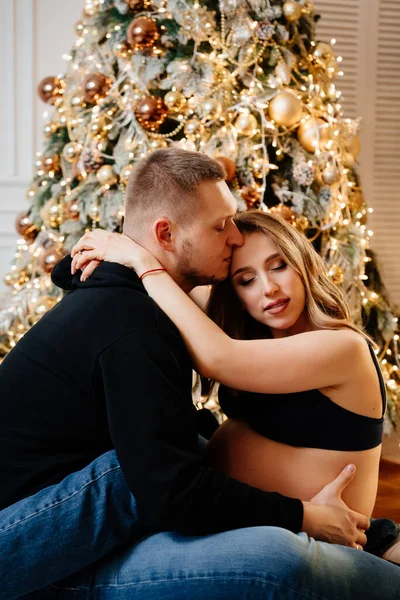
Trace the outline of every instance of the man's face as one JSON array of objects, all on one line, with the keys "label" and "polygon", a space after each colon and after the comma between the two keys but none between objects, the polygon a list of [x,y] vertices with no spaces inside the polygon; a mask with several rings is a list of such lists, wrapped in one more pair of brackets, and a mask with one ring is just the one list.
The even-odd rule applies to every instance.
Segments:
[{"label": "man's face", "polygon": [[190,288],[200,285],[206,285],[225,279],[228,275],[232,254],[233,247],[242,245],[243,237],[232,220],[238,207],[236,201],[225,182],[218,182],[206,181],[198,185],[197,192],[199,199],[199,208],[193,222],[188,226],[180,230],[178,244],[178,261],[177,270],[184,286]]}]

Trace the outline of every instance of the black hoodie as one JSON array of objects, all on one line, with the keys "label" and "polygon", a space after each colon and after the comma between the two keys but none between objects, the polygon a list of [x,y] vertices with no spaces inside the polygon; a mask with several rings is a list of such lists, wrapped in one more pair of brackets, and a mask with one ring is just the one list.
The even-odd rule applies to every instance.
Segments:
[{"label": "black hoodie", "polygon": [[126,480],[136,499],[139,515],[144,526],[154,530],[176,530],[188,533],[203,534],[249,526],[266,525],[280,526],[296,532],[301,529],[303,513],[301,501],[255,489],[208,468],[199,450],[194,406],[191,398],[192,370],[191,360],[177,328],[147,294],[137,276],[128,268],[112,263],[103,263],[87,281],[82,283],[70,274],[71,257],[67,257],[53,270],[53,281],[69,293],[26,334],[4,360],[0,369],[0,509],[49,485],[60,481],[67,475],[81,468],[106,451],[115,448]]}]

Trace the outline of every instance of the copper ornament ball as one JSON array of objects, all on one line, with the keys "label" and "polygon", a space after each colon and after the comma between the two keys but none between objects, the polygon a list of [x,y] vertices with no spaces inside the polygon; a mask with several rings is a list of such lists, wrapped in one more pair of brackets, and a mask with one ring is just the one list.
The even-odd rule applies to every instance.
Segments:
[{"label": "copper ornament ball", "polygon": [[221,164],[225,170],[226,174],[225,181],[231,182],[235,177],[236,175],[236,166],[233,160],[232,161],[229,157],[223,156],[218,156],[215,160]]},{"label": "copper ornament ball", "polygon": [[64,88],[62,80],[54,76],[50,76],[45,78],[39,83],[37,88],[38,94],[41,100],[49,104],[54,104],[57,98],[61,96]]},{"label": "copper ornament ball", "polygon": [[29,215],[23,211],[17,215],[15,223],[15,227],[18,234],[23,237],[28,241],[33,241],[38,233],[37,229],[30,219]]},{"label": "copper ornament ball", "polygon": [[142,16],[134,19],[130,24],[127,30],[127,40],[131,47],[137,49],[144,49],[152,46],[159,37],[156,21],[147,17]]},{"label": "copper ornament ball", "polygon": [[103,74],[98,72],[94,72],[86,76],[83,83],[83,90],[84,100],[89,103],[94,104],[100,99],[105,97],[109,91],[112,84],[111,79]]},{"label": "copper ornament ball", "polygon": [[46,273],[50,273],[58,262],[63,258],[63,253],[59,248],[55,247],[49,247],[51,248],[44,249],[41,255],[39,260],[40,266]]},{"label": "copper ornament ball", "polygon": [[162,99],[158,97],[151,96],[147,96],[139,101],[135,110],[135,115],[139,123],[146,129],[153,131],[157,130],[159,127],[167,118],[168,110]]},{"label": "copper ornament ball", "polygon": [[79,208],[76,200],[72,200],[64,205],[64,209],[63,214],[64,220],[79,220]]}]

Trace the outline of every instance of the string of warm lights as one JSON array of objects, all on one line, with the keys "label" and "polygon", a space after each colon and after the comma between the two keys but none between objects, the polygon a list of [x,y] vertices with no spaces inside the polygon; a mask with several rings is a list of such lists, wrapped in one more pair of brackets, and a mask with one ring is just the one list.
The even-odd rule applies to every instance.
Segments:
[{"label": "string of warm lights", "polygon": [[341,57],[334,54],[335,40],[328,43],[315,39],[312,1],[274,0],[253,4],[240,0],[216,0],[214,5],[196,0],[86,0],[82,19],[75,26],[77,38],[72,51],[65,55],[66,74],[45,78],[37,88],[41,99],[53,107],[51,118],[46,114],[44,150],[36,156],[34,181],[28,191],[30,210],[18,216],[16,227],[21,237],[7,281],[11,289],[0,313],[1,348],[3,355],[38,318],[60,298],[49,282],[48,273],[64,253],[68,252],[85,230],[98,226],[117,231],[122,224],[125,187],[135,162],[149,153],[173,143],[190,150],[200,150],[220,160],[227,173],[227,181],[238,200],[239,209],[254,207],[277,212],[310,238],[327,261],[329,278],[346,291],[355,317],[378,323],[372,333],[381,348],[379,354],[393,411],[399,399],[399,363],[397,323],[383,290],[375,288],[369,277],[375,265],[370,249],[371,231],[367,225],[368,209],[362,196],[356,162],[360,147],[358,135],[359,122],[344,118],[335,79],[343,74]]}]

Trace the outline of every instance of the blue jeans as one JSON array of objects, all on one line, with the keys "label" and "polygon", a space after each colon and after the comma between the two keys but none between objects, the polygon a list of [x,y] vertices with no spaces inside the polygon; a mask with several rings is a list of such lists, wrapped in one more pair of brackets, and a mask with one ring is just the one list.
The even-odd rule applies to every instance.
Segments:
[{"label": "blue jeans", "polygon": [[190,537],[168,532],[144,535],[136,516],[135,502],[127,486],[114,452],[110,451],[79,472],[72,474],[61,482],[13,505],[0,512],[0,600],[11,600],[23,596],[26,600],[67,599],[123,600],[130,598],[166,600],[193,600],[207,598],[229,599],[350,600],[357,598],[394,600],[400,596],[400,569],[365,552],[315,541],[303,533],[296,535],[283,529],[271,527],[255,527],[200,537]]}]

